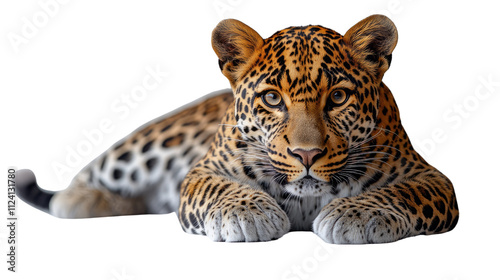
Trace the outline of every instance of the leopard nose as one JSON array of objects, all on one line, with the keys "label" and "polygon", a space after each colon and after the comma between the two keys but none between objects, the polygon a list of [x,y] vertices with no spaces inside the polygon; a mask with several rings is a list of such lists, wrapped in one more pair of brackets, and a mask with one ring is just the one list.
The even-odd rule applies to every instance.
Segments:
[{"label": "leopard nose", "polygon": [[326,148],[323,150],[317,148],[308,150],[298,148],[291,151],[289,147],[287,150],[287,153],[296,158],[308,169],[312,166],[315,162],[326,154],[327,150]]}]

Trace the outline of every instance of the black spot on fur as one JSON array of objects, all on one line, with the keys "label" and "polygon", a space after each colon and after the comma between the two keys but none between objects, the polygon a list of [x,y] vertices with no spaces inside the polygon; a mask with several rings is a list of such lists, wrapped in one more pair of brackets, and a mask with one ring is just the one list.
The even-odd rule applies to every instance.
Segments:
[{"label": "black spot on fur", "polygon": [[131,152],[128,151],[124,153],[117,158],[117,160],[121,161],[128,162],[131,160],[132,156]]},{"label": "black spot on fur", "polygon": [[114,169],[113,172],[113,179],[118,180],[122,178],[123,174],[123,172],[119,169]]},{"label": "black spot on fur", "polygon": [[249,178],[253,179],[257,178],[256,177],[251,167],[247,166],[244,166],[243,171],[244,169],[245,176],[246,174]]},{"label": "black spot on fur", "polygon": [[101,171],[105,169],[104,168],[106,163],[107,158],[108,157],[104,156],[101,162],[100,169]]},{"label": "black spot on fur", "polygon": [[152,145],[154,142],[154,140],[152,140],[148,142],[143,146],[142,151],[142,153],[146,153],[147,152],[151,149]]},{"label": "black spot on fur", "polygon": [[433,215],[433,210],[431,206],[427,205],[426,204],[423,208],[423,213],[426,218],[431,218]]},{"label": "black spot on fur", "polygon": [[154,169],[158,162],[158,158],[152,158],[146,161],[146,166],[149,172],[150,171],[153,169]]},{"label": "black spot on fur", "polygon": [[189,214],[189,220],[192,225],[196,227],[197,227],[198,223],[198,222],[195,216],[191,211]]},{"label": "black spot on fur", "polygon": [[438,226],[440,222],[440,220],[436,215],[432,221],[430,226],[429,227],[429,231],[435,231]]},{"label": "black spot on fur", "polygon": [[438,211],[442,214],[445,214],[445,210],[446,211],[444,202],[442,200],[438,200],[434,202],[434,205]]},{"label": "black spot on fur", "polygon": [[132,182],[137,182],[138,180],[138,170],[134,170],[130,175],[130,178]]},{"label": "black spot on fur", "polygon": [[417,231],[420,231],[422,229],[422,225],[423,221],[420,217],[419,219],[418,217],[417,222],[415,226],[415,230]]},{"label": "black spot on fur", "polygon": [[166,171],[171,170],[172,166],[173,166],[174,158],[170,158],[166,163],[165,168]]}]

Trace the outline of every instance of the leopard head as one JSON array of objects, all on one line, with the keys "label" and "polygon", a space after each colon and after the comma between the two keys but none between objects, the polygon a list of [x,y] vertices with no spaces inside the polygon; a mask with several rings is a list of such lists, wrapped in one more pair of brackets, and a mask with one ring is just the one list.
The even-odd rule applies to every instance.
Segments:
[{"label": "leopard head", "polygon": [[280,31],[265,40],[257,32],[240,21],[229,19],[220,22],[213,32],[212,45],[218,57],[220,69],[230,82],[235,98],[235,120],[244,140],[261,144],[265,148],[261,149],[286,191],[296,196],[319,196],[332,191],[340,177],[340,172],[345,168],[350,149],[367,141],[377,125],[377,117],[379,113],[379,92],[383,86],[382,77],[390,65],[392,52],[397,42],[397,31],[392,21],[383,15],[373,15],[361,21],[348,30],[344,36],[332,30],[320,26],[292,27]]}]

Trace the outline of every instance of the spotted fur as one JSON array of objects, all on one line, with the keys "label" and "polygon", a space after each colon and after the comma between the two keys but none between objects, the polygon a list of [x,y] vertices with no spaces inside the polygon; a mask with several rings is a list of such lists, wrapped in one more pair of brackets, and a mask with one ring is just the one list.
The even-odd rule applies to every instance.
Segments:
[{"label": "spotted fur", "polygon": [[446,232],[454,228],[458,220],[458,207],[452,184],[443,174],[429,164],[414,150],[402,125],[394,98],[382,79],[389,67],[397,40],[397,32],[393,23],[385,16],[375,15],[362,20],[343,35],[321,26],[292,27],[279,31],[265,40],[256,31],[236,20],[223,20],[214,30],[211,41],[222,72],[229,80],[233,92],[219,93],[153,122],[120,142],[83,170],[67,190],[54,194],[47,193],[38,188],[31,173],[22,170],[22,196],[55,216],[70,218],[149,213],[166,213],[177,210],[181,226],[186,232],[206,235],[214,241],[265,241],[278,238],[292,230],[312,230],[324,240],[333,243],[377,243],[390,242],[411,236]]}]

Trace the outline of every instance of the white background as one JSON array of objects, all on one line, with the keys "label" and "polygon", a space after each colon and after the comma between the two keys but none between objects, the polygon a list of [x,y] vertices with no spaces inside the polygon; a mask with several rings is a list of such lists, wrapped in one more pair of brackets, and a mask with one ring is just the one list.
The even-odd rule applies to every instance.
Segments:
[{"label": "white background", "polygon": [[[33,169],[42,187],[52,190],[64,189],[76,173],[91,160],[140,125],[206,93],[228,87],[228,82],[220,73],[210,42],[211,31],[220,20],[227,17],[240,19],[268,38],[277,30],[293,25],[322,24],[343,34],[356,22],[373,13],[382,13],[391,17],[399,30],[399,41],[393,55],[393,62],[384,79],[397,100],[405,127],[413,143],[429,162],[445,173],[454,182],[461,212],[460,221],[454,231],[436,236],[411,238],[385,245],[344,246],[326,245],[311,232],[291,233],[276,241],[256,244],[234,244],[212,243],[207,237],[184,234],[175,215],[119,217],[82,220],[61,220],[37,211],[23,203],[18,202],[18,273],[7,273],[7,263],[0,264],[1,279],[366,279],[498,279],[499,221],[499,125],[500,86],[499,55],[499,8],[491,5],[495,1],[419,1],[393,0],[371,1],[273,1],[227,0],[190,1],[72,1],[43,9],[48,0],[33,1],[5,1],[0,4],[0,28],[1,160],[5,175],[7,166]],[[147,67],[170,73],[158,85],[130,107],[128,114],[115,112],[111,106],[124,106],[122,99],[130,96],[148,74]],[[104,119],[113,125],[59,177],[52,167],[56,164],[66,164],[69,151],[86,141],[85,132],[94,131]],[[7,258],[6,199],[1,199],[2,222],[0,228],[0,261]],[[6,189],[0,195],[6,197]]]}]

